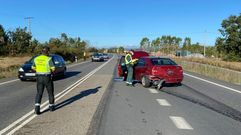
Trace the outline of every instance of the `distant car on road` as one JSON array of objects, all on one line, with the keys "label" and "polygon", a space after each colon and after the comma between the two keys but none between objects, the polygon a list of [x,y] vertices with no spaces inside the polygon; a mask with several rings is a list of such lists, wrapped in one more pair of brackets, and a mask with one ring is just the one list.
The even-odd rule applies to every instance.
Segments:
[{"label": "distant car on road", "polygon": [[109,59],[109,55],[105,53],[103,53],[103,57],[106,61],[107,60]]},{"label": "distant car on road", "polygon": [[[35,80],[36,78],[36,72],[33,70],[31,68],[34,62],[34,59],[38,56],[40,55],[36,55],[34,56],[28,61],[20,67],[18,72],[18,76],[21,81],[30,80]],[[51,54],[50,57],[52,57],[53,63],[54,61],[55,71],[53,73],[53,77],[64,76],[67,68],[66,69],[66,65],[64,60],[62,56],[54,54]]]},{"label": "distant car on road", "polygon": [[91,58],[92,62],[99,61],[104,61],[104,59],[103,54],[99,53],[94,53]]},{"label": "distant car on road", "polygon": [[181,83],[183,79],[183,70],[181,66],[177,65],[174,61],[169,58],[157,57],[143,57],[139,59],[135,67],[134,68],[134,76],[135,80],[137,80],[141,82],[144,87],[149,87],[152,85],[157,86],[158,90],[162,88],[164,84],[181,84]]}]

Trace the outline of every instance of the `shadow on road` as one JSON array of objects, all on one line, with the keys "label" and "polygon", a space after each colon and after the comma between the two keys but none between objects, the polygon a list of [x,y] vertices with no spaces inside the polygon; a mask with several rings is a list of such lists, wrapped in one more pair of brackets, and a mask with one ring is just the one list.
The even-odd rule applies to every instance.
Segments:
[{"label": "shadow on road", "polygon": [[[97,93],[101,87],[101,86],[97,87],[92,89],[90,89],[83,91],[82,91],[78,94],[74,96],[59,103],[55,105],[55,110],[57,110],[70,104],[82,98],[90,95],[93,94]],[[48,109],[45,110],[41,113],[44,113],[50,110]]]},{"label": "shadow on road", "polygon": [[54,81],[57,81],[65,79],[70,78],[77,75],[81,73],[80,71],[69,71],[71,72],[66,72],[64,77],[58,77],[54,78]]}]

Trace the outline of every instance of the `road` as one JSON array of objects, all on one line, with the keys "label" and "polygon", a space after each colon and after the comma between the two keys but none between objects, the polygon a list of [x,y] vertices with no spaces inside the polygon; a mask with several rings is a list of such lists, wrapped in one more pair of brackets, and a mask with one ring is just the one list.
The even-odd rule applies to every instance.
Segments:
[{"label": "road", "polygon": [[[110,90],[110,94],[103,114],[98,132],[99,135],[240,135],[241,133],[241,87],[212,79],[196,74],[186,72],[182,86],[166,86],[162,91],[158,91],[153,88],[143,88],[140,83],[133,87],[128,87],[118,78],[115,79]],[[231,89],[238,90],[235,92],[221,86],[226,86]],[[196,77],[204,79],[202,81]]]},{"label": "road", "polygon": [[[5,83],[0,85],[0,93],[1,91],[0,98],[0,122],[0,129],[4,128],[29,112],[34,108],[34,100],[36,92],[36,82],[32,81],[20,82],[22,81],[15,81],[13,82]],[[89,62],[89,61],[82,64],[77,64],[69,66],[67,70],[66,76],[65,78],[54,81],[55,91],[55,95],[59,93],[71,85],[82,77],[86,75],[104,63],[102,62]],[[43,96],[42,103],[43,103],[48,100],[48,96],[46,91],[45,91]]]},{"label": "road", "polygon": [[[186,72],[182,86],[165,86],[162,91],[158,91],[153,88],[143,88],[140,84],[136,84],[135,87],[129,87],[119,78],[115,76],[111,83],[108,94],[103,99],[98,109],[90,127],[97,129],[89,129],[90,133],[96,132],[100,135],[187,135],[237,135],[241,134],[241,87],[192,73]],[[18,119],[24,116],[32,110],[34,106],[34,99],[36,92],[36,83],[29,81],[27,82],[15,81],[7,83],[0,82],[0,115],[0,129],[4,128]],[[55,95],[66,89],[81,78],[87,76],[104,62],[87,62],[81,64],[73,65],[68,68],[68,72],[66,77],[55,81]],[[46,113],[33,120],[29,114],[28,118],[33,122],[29,122],[20,133],[27,133],[30,125],[38,121],[42,121],[39,123],[47,123],[50,116],[54,120],[53,113]],[[58,123],[55,128],[62,127],[61,124],[69,125],[74,129],[78,129],[72,131],[79,131],[79,126],[84,124],[82,120],[75,119],[70,123]],[[111,74],[113,70],[110,65],[106,65],[97,75],[105,75],[105,72]],[[64,116],[66,112],[69,108],[67,107],[55,112],[58,116]],[[48,101],[46,92],[45,92],[42,102]],[[66,100],[77,93],[72,94],[64,97]],[[73,112],[79,111],[79,107],[76,108],[72,107]],[[41,124],[42,129],[46,129],[48,125]],[[91,88],[93,87],[91,82],[85,83]],[[80,109],[83,115],[86,109]],[[113,66],[116,62],[112,61],[110,64]],[[87,101],[87,98],[82,100],[92,103],[92,101]],[[100,85],[95,80],[96,86]],[[31,129],[33,132],[39,129]],[[84,102],[75,101],[79,104]],[[79,93],[79,89],[75,92]],[[80,123],[73,125],[73,123]],[[76,115],[71,115],[71,117]]]}]

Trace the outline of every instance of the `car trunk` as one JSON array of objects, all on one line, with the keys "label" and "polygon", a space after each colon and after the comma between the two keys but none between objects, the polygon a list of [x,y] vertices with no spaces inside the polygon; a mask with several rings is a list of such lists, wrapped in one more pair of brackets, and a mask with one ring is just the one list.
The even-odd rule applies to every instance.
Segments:
[{"label": "car trunk", "polygon": [[155,65],[155,67],[154,65],[152,69],[152,73],[154,76],[158,76],[173,77],[180,77],[181,74],[182,76],[182,72],[183,72],[181,67],[180,66],[172,65]]}]

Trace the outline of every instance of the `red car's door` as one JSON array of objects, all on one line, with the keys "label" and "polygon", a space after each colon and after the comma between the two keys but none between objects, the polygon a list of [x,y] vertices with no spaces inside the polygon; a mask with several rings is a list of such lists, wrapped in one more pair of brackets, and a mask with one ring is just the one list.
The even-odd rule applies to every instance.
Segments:
[{"label": "red car's door", "polygon": [[118,75],[119,77],[123,77],[124,76],[125,77],[126,76],[125,73],[127,69],[126,68],[125,62],[124,58],[126,57],[122,56],[121,56],[118,62]]},{"label": "red car's door", "polygon": [[146,63],[144,59],[139,59],[137,63],[134,68],[134,79],[137,80],[141,80],[142,75],[145,74],[145,73],[147,69]]}]

